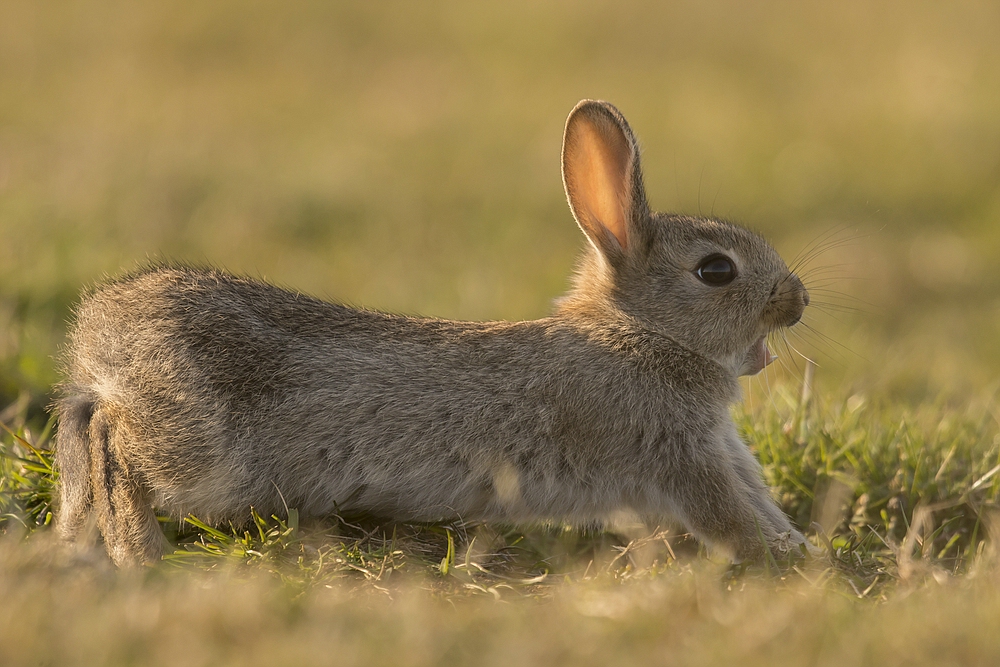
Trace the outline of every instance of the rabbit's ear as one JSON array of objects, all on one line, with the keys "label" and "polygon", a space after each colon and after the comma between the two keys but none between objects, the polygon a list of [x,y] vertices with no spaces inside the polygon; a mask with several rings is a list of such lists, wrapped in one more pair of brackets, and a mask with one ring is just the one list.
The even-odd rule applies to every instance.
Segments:
[{"label": "rabbit's ear", "polygon": [[562,152],[562,166],[564,185],[571,209],[579,225],[598,249],[613,264],[617,264],[631,248],[644,245],[644,239],[639,238],[648,211],[642,180],[637,142],[625,119],[615,107],[603,101],[583,100],[575,107],[567,119]]}]

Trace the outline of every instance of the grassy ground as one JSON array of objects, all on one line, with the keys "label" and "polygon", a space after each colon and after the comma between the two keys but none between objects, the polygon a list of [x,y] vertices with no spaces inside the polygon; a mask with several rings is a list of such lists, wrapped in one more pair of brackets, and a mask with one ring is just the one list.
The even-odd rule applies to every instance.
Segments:
[{"label": "grassy ground", "polygon": [[[607,663],[613,659],[668,664],[988,664],[996,662],[999,576],[990,538],[1000,487],[1000,345],[1000,93],[1000,12],[992,2],[692,3],[470,3],[226,2],[139,6],[129,3],[0,1],[0,419],[7,428],[0,436],[0,662],[7,664],[324,663]],[[790,259],[799,256],[814,303],[780,350],[783,364],[750,381],[736,414],[784,508],[828,555],[805,562],[746,570],[713,562],[676,531],[649,535],[624,525],[613,533],[487,526],[382,526],[333,520],[318,525],[254,516],[239,530],[200,528],[196,519],[163,523],[179,550],[156,569],[125,575],[111,571],[97,550],[64,551],[50,535],[52,421],[48,409],[65,322],[81,288],[152,258],[220,265],[331,298],[387,310],[474,319],[538,317],[564,288],[582,238],[568,213],[559,184],[559,143],[564,116],[581,97],[609,98],[623,110],[641,140],[650,199],[658,209],[727,216],[759,229]],[[819,363],[807,393],[801,352]]]}]

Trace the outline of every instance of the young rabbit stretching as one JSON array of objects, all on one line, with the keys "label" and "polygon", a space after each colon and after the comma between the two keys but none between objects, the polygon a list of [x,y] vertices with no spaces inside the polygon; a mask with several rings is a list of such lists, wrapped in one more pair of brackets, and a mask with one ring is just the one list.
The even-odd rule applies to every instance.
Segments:
[{"label": "young rabbit stretching", "polygon": [[797,323],[810,298],[770,244],[752,232],[720,221],[654,213],[647,207],[636,139],[618,109],[604,102],[582,101],[570,114],[565,131],[561,166],[570,209],[590,242],[572,288],[548,318],[525,322],[465,322],[405,317],[349,308],[213,270],[159,266],[103,286],[80,303],[69,339],[59,415],[57,462],[61,475],[60,533],[72,541],[93,513],[113,561],[121,565],[157,560],[166,546],[153,507],[179,516],[191,513],[213,522],[244,522],[252,505],[265,515],[294,506],[304,515],[360,513],[406,521],[594,522],[626,510],[652,520],[677,519],[699,538],[736,559],[761,559],[768,548],[782,555],[805,540],[768,495],[757,463],[737,434],[728,409],[741,395],[737,376],[757,373],[773,359],[764,341],[768,332]]}]

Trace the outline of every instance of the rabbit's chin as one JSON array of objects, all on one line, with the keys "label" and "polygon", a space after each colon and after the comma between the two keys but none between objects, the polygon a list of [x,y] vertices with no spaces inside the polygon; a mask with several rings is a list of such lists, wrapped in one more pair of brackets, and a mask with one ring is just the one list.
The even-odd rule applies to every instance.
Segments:
[{"label": "rabbit's chin", "polygon": [[753,343],[748,350],[741,365],[739,375],[744,376],[749,376],[756,375],[768,365],[774,361],[777,357],[771,353],[766,343],[766,336],[761,336],[758,340]]}]

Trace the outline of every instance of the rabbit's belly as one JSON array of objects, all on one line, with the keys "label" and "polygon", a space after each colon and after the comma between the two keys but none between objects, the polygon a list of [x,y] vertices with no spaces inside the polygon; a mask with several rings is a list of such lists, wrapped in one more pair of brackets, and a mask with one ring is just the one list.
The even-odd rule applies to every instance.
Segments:
[{"label": "rabbit's belly", "polygon": [[430,521],[464,518],[481,518],[490,500],[491,488],[484,478],[469,473],[467,467],[425,463],[421,466],[386,464],[375,461],[354,461],[332,468],[316,468],[308,474],[299,474],[294,481],[287,475],[283,495],[293,498],[297,507],[306,514],[316,516],[329,515],[333,513],[364,514],[397,520]]},{"label": "rabbit's belly", "polygon": [[274,513],[284,515],[287,509],[296,509],[304,516],[320,517],[335,514],[363,514],[397,520],[428,521],[484,517],[498,512],[488,509],[494,492],[487,479],[468,474],[467,468],[425,465],[418,467],[348,459],[334,447],[304,446],[292,453],[283,448],[277,451],[219,441],[216,446],[203,448],[199,457],[194,455],[198,448],[189,447],[184,476],[177,475],[177,461],[172,459],[158,460],[165,447],[151,447],[144,464],[157,508],[178,516],[193,514],[211,522],[248,520],[251,507],[264,516]]},{"label": "rabbit's belly", "polygon": [[613,513],[623,507],[620,497],[611,489],[578,488],[570,483],[535,478],[507,463],[500,463],[488,469],[459,466],[444,466],[434,469],[426,467],[409,475],[388,470],[370,471],[361,478],[341,478],[336,486],[345,490],[338,501],[317,509],[319,514],[340,511],[364,513],[410,521],[469,520],[517,523],[554,520],[574,523]]}]

